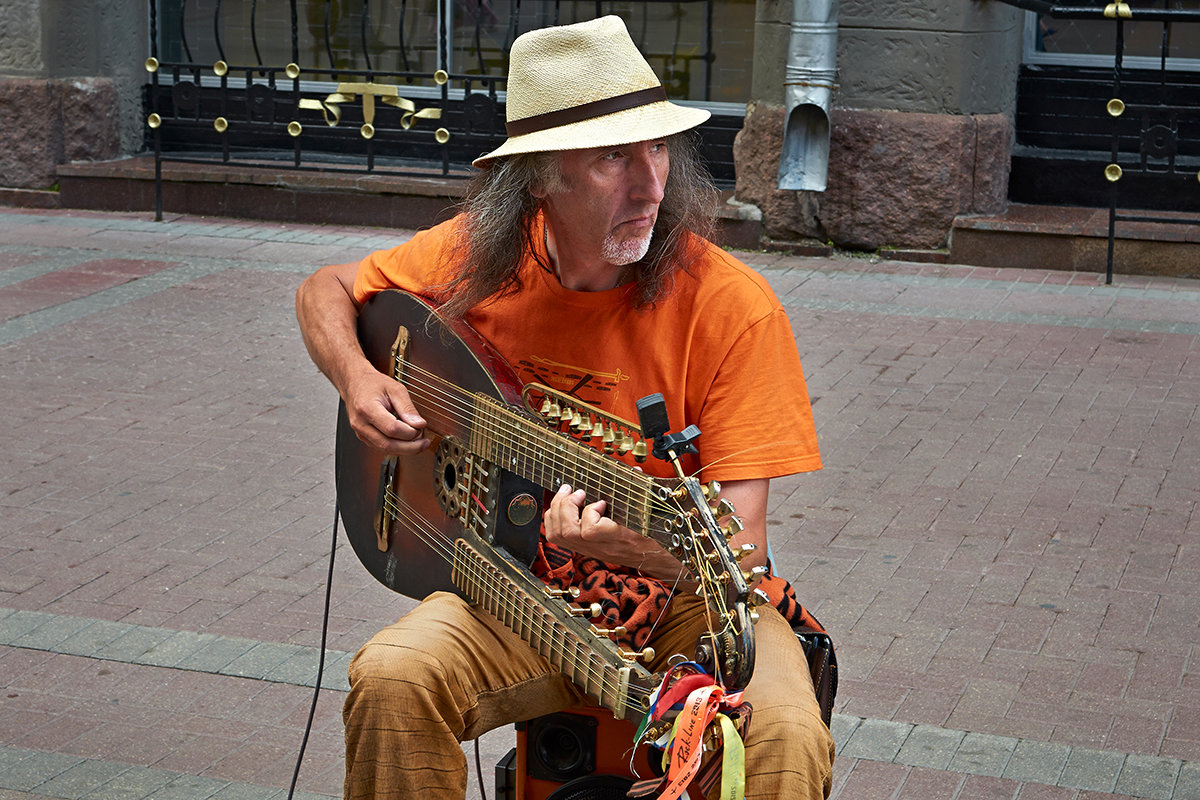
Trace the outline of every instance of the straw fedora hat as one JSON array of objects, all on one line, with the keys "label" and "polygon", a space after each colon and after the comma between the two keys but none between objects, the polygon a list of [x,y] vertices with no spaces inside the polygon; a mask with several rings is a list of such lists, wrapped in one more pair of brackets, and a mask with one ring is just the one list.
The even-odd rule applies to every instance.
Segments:
[{"label": "straw fedora hat", "polygon": [[696,127],[711,116],[708,111],[671,103],[653,70],[635,46],[621,18],[608,16],[577,24],[533,30],[518,37],[512,46],[507,84],[506,123],[508,138],[500,147],[476,159],[473,164],[480,168],[496,158],[523,153],[616,146],[665,137]]}]

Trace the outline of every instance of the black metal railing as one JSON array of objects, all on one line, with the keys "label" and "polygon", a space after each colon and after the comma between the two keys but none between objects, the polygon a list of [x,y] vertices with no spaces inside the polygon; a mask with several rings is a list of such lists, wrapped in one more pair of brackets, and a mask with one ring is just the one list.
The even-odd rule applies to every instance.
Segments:
[{"label": "black metal railing", "polygon": [[[1195,167],[1184,168],[1180,161],[1181,124],[1193,120],[1197,109],[1174,102],[1167,80],[1167,64],[1172,25],[1178,23],[1200,23],[1200,9],[1169,8],[1165,0],[1162,8],[1133,6],[1125,2],[1107,2],[1094,5],[1070,5],[1034,0],[1002,0],[1010,5],[1056,18],[1111,20],[1115,39],[1112,92],[1105,105],[1105,114],[1112,119],[1110,161],[1101,167],[1108,183],[1109,215],[1106,274],[1106,283],[1112,284],[1117,222],[1143,222],[1177,224],[1195,224],[1194,218],[1134,213],[1119,210],[1119,186],[1122,179],[1161,180],[1171,187],[1181,187],[1180,178],[1186,176]],[[1162,30],[1157,81],[1138,83],[1145,95],[1134,98],[1122,97],[1124,69],[1125,25],[1127,21],[1160,22]],[[1200,197],[1200,171],[1191,185]]]},{"label": "black metal railing", "polygon": [[555,0],[402,0],[397,4],[350,0],[149,0],[151,50],[145,101],[149,144],[155,156],[157,217],[162,218],[162,162],[214,163],[305,170],[427,176],[466,176],[470,160],[504,141],[503,91],[509,47],[520,32],[620,11],[636,41],[675,98],[709,99],[713,57],[713,0],[636,3],[566,2]]}]

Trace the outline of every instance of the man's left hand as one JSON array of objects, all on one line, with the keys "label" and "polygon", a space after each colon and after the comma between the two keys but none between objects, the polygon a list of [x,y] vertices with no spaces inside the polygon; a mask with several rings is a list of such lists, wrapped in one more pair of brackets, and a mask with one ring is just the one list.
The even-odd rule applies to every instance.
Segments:
[{"label": "man's left hand", "polygon": [[604,514],[606,503],[602,500],[588,504],[583,489],[575,490],[564,484],[553,497],[544,517],[547,542],[596,559],[637,569],[648,575],[665,580],[675,580],[681,570],[681,564],[654,541],[620,525]]}]

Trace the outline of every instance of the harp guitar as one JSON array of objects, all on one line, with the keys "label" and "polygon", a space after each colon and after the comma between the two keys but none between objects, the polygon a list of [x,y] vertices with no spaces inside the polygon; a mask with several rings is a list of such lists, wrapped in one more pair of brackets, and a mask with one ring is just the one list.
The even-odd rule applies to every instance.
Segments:
[{"label": "harp guitar", "polygon": [[726,539],[736,529],[717,525],[732,509],[719,507],[715,487],[703,487],[694,478],[656,479],[605,453],[646,447],[637,427],[576,401],[566,409],[547,387],[522,387],[506,362],[466,324],[447,324],[425,300],[400,290],[379,292],[360,312],[357,336],[373,366],[403,383],[426,422],[431,446],[416,456],[389,457],[357,440],[342,404],[339,408],[336,451],[337,491],[343,524],[356,555],[373,576],[393,590],[418,599],[438,590],[453,591],[495,616],[618,718],[640,719],[659,680],[642,665],[652,654],[624,650],[614,641],[615,631],[601,629],[590,621],[593,610],[572,602],[571,594],[550,588],[528,570],[537,549],[544,493],[567,483],[586,492],[590,501],[604,499],[609,517],[670,549],[700,582],[716,623],[699,645],[697,655],[731,692],[743,688],[751,677],[754,657],[751,592]]}]

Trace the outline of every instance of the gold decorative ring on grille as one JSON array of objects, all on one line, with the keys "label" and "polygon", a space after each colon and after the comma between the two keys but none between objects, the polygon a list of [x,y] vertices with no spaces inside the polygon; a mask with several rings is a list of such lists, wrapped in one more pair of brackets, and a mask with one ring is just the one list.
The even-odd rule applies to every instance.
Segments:
[{"label": "gold decorative ring on grille", "polygon": [[445,144],[450,140],[451,134],[446,128],[438,128],[435,133],[435,140],[440,144]]},{"label": "gold decorative ring on grille", "polygon": [[228,72],[228,66],[226,62],[222,60],[218,60],[213,67],[213,72],[218,76],[225,76]]},{"label": "gold decorative ring on grille", "polygon": [[288,134],[293,137],[298,137],[302,133],[303,127],[298,121],[294,120],[288,123],[287,130]]},{"label": "gold decorative ring on grille", "polygon": [[285,75],[289,78],[294,80],[299,77],[301,71],[299,66],[293,62],[286,65],[285,70]]},{"label": "gold decorative ring on grille", "polygon": [[223,134],[228,128],[229,124],[227,119],[223,117],[218,117],[213,121],[213,126],[216,131]]},{"label": "gold decorative ring on grille", "polygon": [[1118,165],[1114,163],[1106,166],[1104,172],[1106,179],[1110,182],[1116,182],[1120,180],[1123,174],[1122,168]]},{"label": "gold decorative ring on grille", "polygon": [[1113,117],[1120,117],[1124,112],[1126,107],[1123,101],[1118,98],[1113,98],[1108,101],[1106,105],[1106,109],[1109,115]]},{"label": "gold decorative ring on grille", "polygon": [[147,72],[153,73],[157,71],[159,67],[159,62],[155,57],[150,57],[143,63]]},{"label": "gold decorative ring on grille", "polygon": [[147,125],[152,129],[156,129],[160,127],[162,123],[162,119],[160,115],[156,113],[151,113],[147,119]]}]

